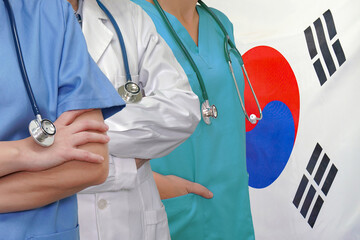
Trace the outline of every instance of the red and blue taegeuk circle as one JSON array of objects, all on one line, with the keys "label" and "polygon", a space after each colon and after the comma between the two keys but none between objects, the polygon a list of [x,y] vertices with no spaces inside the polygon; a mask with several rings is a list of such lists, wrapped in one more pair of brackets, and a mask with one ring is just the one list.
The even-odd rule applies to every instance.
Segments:
[{"label": "red and blue taegeuk circle", "polygon": [[[243,56],[244,63],[251,82],[263,112],[263,119],[254,125],[246,121],[246,142],[247,168],[249,175],[249,186],[255,188],[265,188],[272,184],[280,175],[284,169],[290,157],[295,141],[298,129],[299,119],[300,99],[298,85],[294,74],[289,64],[283,55],[273,48],[266,46],[257,46],[247,51]],[[253,96],[247,83],[245,83],[245,92],[244,96],[246,108],[249,115],[254,112],[258,117],[258,110]]]}]

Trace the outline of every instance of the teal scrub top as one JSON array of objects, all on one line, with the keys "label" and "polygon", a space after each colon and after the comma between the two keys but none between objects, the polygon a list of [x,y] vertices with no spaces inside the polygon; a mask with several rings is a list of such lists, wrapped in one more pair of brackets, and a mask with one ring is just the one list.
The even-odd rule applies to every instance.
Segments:
[{"label": "teal scrub top", "polygon": [[[219,114],[217,119],[212,119],[212,125],[206,125],[202,120],[192,136],[166,157],[152,160],[151,165],[154,171],[167,175],[172,174],[206,186],[214,193],[214,197],[208,200],[193,194],[168,199],[163,201],[168,217],[172,240],[241,240],[254,239],[253,225],[250,209],[248,186],[248,175],[246,167],[245,140],[245,119],[231,74],[224,53],[224,35],[215,21],[202,7],[198,6],[197,10],[199,14],[199,30],[198,47],[194,42],[188,32],[174,16],[167,14],[168,18],[200,70],[208,93],[210,104],[215,104]],[[203,102],[199,83],[196,76],[187,59],[174,40],[155,7],[145,0],[132,0],[142,7],[150,16],[154,22],[159,33],[168,44],[187,75],[193,91],[198,95],[201,102]],[[224,14],[216,10],[213,10],[224,25],[233,41],[232,25]],[[240,66],[235,64],[235,72],[241,92],[244,92],[244,81]]]},{"label": "teal scrub top", "polygon": [[[123,108],[124,103],[110,82],[102,73],[88,54],[86,44],[79,25],[75,18],[70,4],[64,0],[11,0],[26,68],[35,98],[43,118],[47,118],[53,121],[62,113],[69,110],[96,108],[102,109],[105,119]],[[7,11],[2,0],[0,2],[0,87],[1,104],[0,111],[0,141],[6,141],[17,140],[29,137],[28,126],[29,122],[35,118],[21,75]],[[38,239],[45,240],[72,240],[79,239],[77,216],[77,201],[75,195],[40,208],[12,213],[0,214],[0,240],[9,240]]]}]

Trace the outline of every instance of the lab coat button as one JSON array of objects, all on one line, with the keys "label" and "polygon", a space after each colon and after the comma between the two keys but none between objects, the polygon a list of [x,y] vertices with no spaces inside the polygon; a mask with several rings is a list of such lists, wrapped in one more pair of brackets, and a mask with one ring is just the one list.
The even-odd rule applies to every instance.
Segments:
[{"label": "lab coat button", "polygon": [[159,41],[158,40],[158,37],[155,35],[154,35],[150,38],[155,42]]},{"label": "lab coat button", "polygon": [[99,209],[105,209],[107,206],[107,201],[105,199],[101,199],[97,202],[99,203],[97,204]]}]

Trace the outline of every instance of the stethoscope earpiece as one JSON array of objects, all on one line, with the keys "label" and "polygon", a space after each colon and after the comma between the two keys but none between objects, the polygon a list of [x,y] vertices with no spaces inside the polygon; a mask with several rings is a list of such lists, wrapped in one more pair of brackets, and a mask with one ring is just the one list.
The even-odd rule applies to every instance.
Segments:
[{"label": "stethoscope earpiece", "polygon": [[251,114],[249,118],[249,122],[253,124],[256,124],[257,122],[257,118],[255,114]]},{"label": "stethoscope earpiece", "polygon": [[53,144],[56,131],[56,128],[54,124],[50,120],[46,119],[41,119],[41,115],[37,115],[37,118],[31,121],[29,125],[29,131],[35,142],[44,147],[48,147],[52,145]]},{"label": "stethoscope earpiece", "polygon": [[136,103],[140,101],[141,101],[142,97],[142,92],[141,94],[140,87],[134,82],[130,81],[126,83],[124,83],[126,84],[118,88],[118,92],[119,94],[123,99],[126,103]]}]

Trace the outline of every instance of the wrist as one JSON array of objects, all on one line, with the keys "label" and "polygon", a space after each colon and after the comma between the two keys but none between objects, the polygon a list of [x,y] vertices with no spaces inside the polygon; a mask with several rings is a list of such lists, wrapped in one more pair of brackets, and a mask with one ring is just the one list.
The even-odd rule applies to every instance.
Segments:
[{"label": "wrist", "polygon": [[22,171],[24,166],[24,162],[21,158],[21,152],[20,150],[14,142],[11,142],[7,147],[5,153],[3,153],[3,157],[2,166],[3,166],[0,172],[0,176],[6,175],[15,172]]},{"label": "wrist", "polygon": [[29,171],[32,159],[34,159],[34,154],[35,152],[32,146],[35,144],[31,138],[31,137],[17,141],[21,144],[15,144],[17,145],[13,148],[16,148],[16,157],[14,162],[14,166],[17,170],[18,171]]}]

